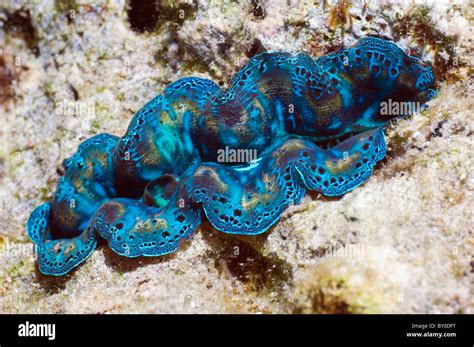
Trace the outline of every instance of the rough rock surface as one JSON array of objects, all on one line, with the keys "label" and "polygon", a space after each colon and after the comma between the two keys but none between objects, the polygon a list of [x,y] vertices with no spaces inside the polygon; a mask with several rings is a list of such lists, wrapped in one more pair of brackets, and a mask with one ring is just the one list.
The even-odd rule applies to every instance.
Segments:
[{"label": "rough rock surface", "polygon": [[[462,1],[434,2],[323,1],[317,6],[311,1],[154,1],[152,8],[139,8],[139,1],[88,2],[75,0],[9,0],[0,7],[0,313],[93,313],[142,312],[155,313],[322,312],[473,313],[474,258],[473,211],[474,202],[473,87],[472,73],[474,13],[472,3]],[[207,224],[175,254],[159,258],[127,259],[116,255],[103,243],[87,262],[65,277],[53,278],[38,273],[25,231],[26,220],[33,207],[50,198],[61,173],[61,162],[75,151],[81,141],[100,132],[122,135],[134,112],[171,82],[189,74],[213,79],[225,86],[230,77],[254,54],[266,50],[308,51],[315,57],[352,43],[365,34],[385,35],[433,64],[440,84],[439,97],[431,101],[428,109],[399,121],[386,130],[389,152],[368,183],[338,199],[307,195],[301,204],[288,210],[280,222],[260,237],[235,237],[218,233]]]}]

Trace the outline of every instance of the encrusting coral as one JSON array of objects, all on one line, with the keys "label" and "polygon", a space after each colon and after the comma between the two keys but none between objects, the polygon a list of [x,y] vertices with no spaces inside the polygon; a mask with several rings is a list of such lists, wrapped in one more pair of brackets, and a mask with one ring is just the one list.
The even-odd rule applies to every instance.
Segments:
[{"label": "encrusting coral", "polygon": [[[157,1],[120,0],[101,3],[86,0],[60,1],[10,1],[0,4],[1,66],[5,77],[0,114],[0,313],[145,313],[332,312],[473,313],[472,278],[474,182],[472,178],[474,151],[473,141],[472,24],[472,3],[456,0],[448,2],[350,1],[238,1],[161,2],[159,6],[140,12],[132,7]],[[268,51],[308,52],[314,58],[354,45],[361,37],[373,34],[389,38],[408,53],[430,63],[439,85],[438,96],[429,102],[426,109],[387,125],[384,130],[387,147],[387,156],[376,165],[370,179],[356,189],[340,197],[326,197],[308,191],[299,204],[289,207],[268,231],[258,236],[232,235],[219,232],[204,218],[191,241],[183,241],[178,252],[158,257],[127,258],[116,255],[101,237],[88,262],[61,277],[45,276],[39,271],[24,225],[35,206],[53,199],[55,188],[65,171],[61,163],[76,152],[80,143],[102,132],[121,137],[126,131],[132,115],[167,86],[184,76],[197,76],[215,81],[222,89],[257,54]],[[34,35],[27,35],[29,26],[34,28]]]}]

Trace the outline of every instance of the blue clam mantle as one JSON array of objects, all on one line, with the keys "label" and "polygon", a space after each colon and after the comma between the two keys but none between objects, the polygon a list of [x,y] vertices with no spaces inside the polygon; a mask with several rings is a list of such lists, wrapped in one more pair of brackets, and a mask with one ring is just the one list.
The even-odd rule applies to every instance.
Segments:
[{"label": "blue clam mantle", "polygon": [[342,195],[366,181],[372,174],[374,165],[384,157],[386,150],[382,127],[398,115],[379,111],[383,102],[415,102],[423,104],[436,94],[432,88],[435,82],[431,68],[418,59],[407,54],[392,42],[374,37],[364,37],[354,46],[315,60],[303,53],[293,54],[285,52],[263,53],[256,56],[234,76],[228,89],[223,91],[213,81],[192,77],[179,79],[139,110],[122,138],[102,133],[83,142],[73,156],[63,162],[65,170],[51,201],[38,206],[32,213],[27,224],[28,235],[36,245],[39,270],[46,275],[63,275],[88,258],[96,246],[99,236],[107,240],[111,249],[126,257],[157,256],[176,251],[182,240],[190,237],[201,223],[203,211],[214,228],[225,233],[251,235],[263,233],[276,222],[288,206],[299,203],[306,190],[313,190],[329,196]]}]

